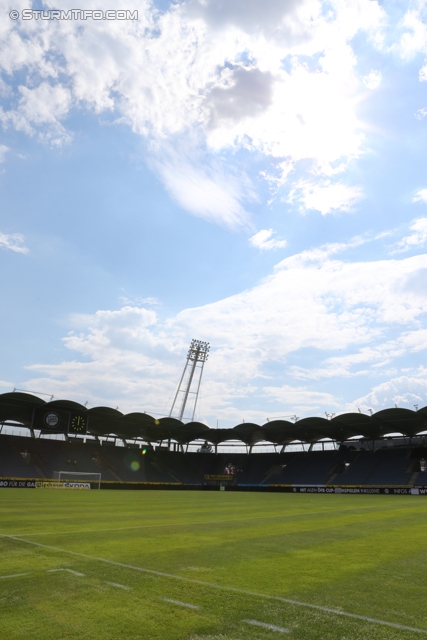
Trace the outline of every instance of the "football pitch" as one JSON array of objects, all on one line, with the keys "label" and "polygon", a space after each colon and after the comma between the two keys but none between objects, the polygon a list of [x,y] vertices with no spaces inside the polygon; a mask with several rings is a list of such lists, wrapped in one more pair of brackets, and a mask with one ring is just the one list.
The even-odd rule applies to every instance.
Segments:
[{"label": "football pitch", "polygon": [[288,638],[311,640],[402,640],[427,637],[427,501],[424,497],[172,491],[3,490],[0,494],[0,638],[4,640],[126,640],[232,640]]}]

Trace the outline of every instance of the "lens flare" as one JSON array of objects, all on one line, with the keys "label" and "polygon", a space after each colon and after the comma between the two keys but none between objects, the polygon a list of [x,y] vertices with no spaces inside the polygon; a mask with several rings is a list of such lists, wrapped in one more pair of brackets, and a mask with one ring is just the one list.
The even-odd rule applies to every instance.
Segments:
[{"label": "lens flare", "polygon": [[140,466],[139,462],[137,460],[133,460],[130,465],[131,470],[135,472],[139,470]]}]

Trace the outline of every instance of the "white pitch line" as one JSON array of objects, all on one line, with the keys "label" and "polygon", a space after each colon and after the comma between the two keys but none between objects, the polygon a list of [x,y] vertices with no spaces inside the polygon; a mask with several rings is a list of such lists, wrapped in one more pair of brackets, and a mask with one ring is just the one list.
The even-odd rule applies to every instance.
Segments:
[{"label": "white pitch line", "polygon": [[282,602],[293,605],[317,610],[332,614],[364,621],[371,623],[407,631],[410,631],[427,635],[427,629],[420,629],[365,616],[351,613],[319,605],[299,601],[282,597],[254,592],[234,587],[226,586],[168,573],[136,566],[108,559],[92,556],[78,552],[31,541],[13,536],[0,533],[0,536],[39,547],[49,549],[57,552],[70,554],[75,556],[141,572],[146,574],[169,578],[206,587],[235,593],[239,593],[255,597]]},{"label": "white pitch line", "polygon": [[270,624],[257,621],[253,620],[242,620],[242,622],[244,622],[253,626],[256,626],[283,633],[291,633],[290,629],[283,628]]},{"label": "white pitch line", "polygon": [[56,568],[54,569],[48,570],[45,572],[54,572],[65,571],[77,576],[83,577],[86,575],[84,574],[68,568]]},{"label": "white pitch line", "polygon": [[163,601],[181,606],[193,609],[200,609],[200,607],[196,605],[191,604],[178,601],[164,597],[160,599],[164,600]]},{"label": "white pitch line", "polygon": [[13,574],[10,575],[0,576],[0,579],[14,578],[17,577],[25,576],[31,574],[28,572],[25,573]]},{"label": "white pitch line", "polygon": [[239,518],[215,520],[174,523],[164,523],[145,525],[136,525],[125,527],[98,529],[72,530],[62,531],[34,532],[29,532],[10,534],[0,533],[3,536],[27,536],[50,535],[57,535],[81,533],[99,533],[113,531],[118,531],[153,528],[187,526],[211,524],[224,523],[231,523],[243,521],[271,519],[274,518],[284,518],[302,516],[306,517],[314,515],[319,515],[332,513],[336,515],[345,511],[357,511],[369,509],[376,509],[381,512],[395,509],[399,507],[407,507],[408,505],[421,504],[420,500],[414,500],[403,504],[379,508],[378,505],[369,505],[361,507],[355,507],[340,509],[337,513],[337,509],[326,509],[319,511],[301,512]]},{"label": "white pitch line", "polygon": [[113,582],[105,581],[108,585],[112,586],[126,590],[131,590],[131,587],[127,586],[117,583]]}]

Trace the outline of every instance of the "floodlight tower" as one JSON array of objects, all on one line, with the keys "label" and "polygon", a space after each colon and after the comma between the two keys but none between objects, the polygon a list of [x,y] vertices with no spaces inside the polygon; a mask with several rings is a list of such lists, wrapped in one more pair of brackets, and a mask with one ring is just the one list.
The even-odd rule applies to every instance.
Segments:
[{"label": "floodlight tower", "polygon": [[187,361],[182,374],[178,388],[173,401],[169,416],[174,418],[173,414],[175,407],[178,403],[178,396],[180,396],[181,404],[178,413],[177,418],[182,421],[189,395],[195,395],[194,403],[191,420],[194,420],[195,413],[204,365],[208,358],[210,348],[209,343],[193,339],[191,342],[187,357]]}]

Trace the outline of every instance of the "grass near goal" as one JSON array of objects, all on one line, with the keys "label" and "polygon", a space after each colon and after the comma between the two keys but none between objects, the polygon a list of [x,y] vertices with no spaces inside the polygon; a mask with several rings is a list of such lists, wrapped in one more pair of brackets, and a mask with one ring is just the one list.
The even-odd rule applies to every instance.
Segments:
[{"label": "grass near goal", "polygon": [[101,481],[101,473],[95,473],[72,471],[54,471],[54,477],[57,481],[58,488],[73,488],[80,489],[85,488],[100,489]]}]

